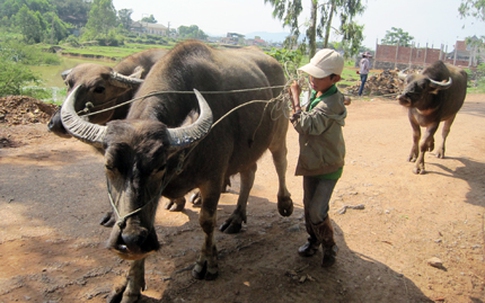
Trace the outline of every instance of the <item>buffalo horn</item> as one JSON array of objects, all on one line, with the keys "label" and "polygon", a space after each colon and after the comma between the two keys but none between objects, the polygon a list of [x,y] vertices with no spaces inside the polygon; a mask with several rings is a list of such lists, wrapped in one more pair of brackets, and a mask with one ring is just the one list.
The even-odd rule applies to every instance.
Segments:
[{"label": "buffalo horn", "polygon": [[113,85],[120,87],[127,88],[131,88],[134,86],[138,86],[142,84],[143,83],[143,79],[136,78],[123,75],[114,71],[113,70],[110,74]]},{"label": "buffalo horn", "polygon": [[61,73],[61,76],[64,81],[70,73],[71,73],[72,69],[73,68],[66,70]]},{"label": "buffalo horn", "polygon": [[82,141],[90,144],[98,148],[102,148],[105,134],[106,132],[106,126],[97,125],[84,120],[77,114],[74,107],[80,86],[74,88],[66,99],[61,108],[61,120],[64,127],[72,136]]},{"label": "buffalo horn", "polygon": [[435,88],[436,87],[440,87],[442,89],[446,89],[450,87],[452,83],[452,79],[450,76],[447,82],[445,82],[437,81],[430,78],[429,79],[429,80]]},{"label": "buffalo horn", "polygon": [[198,90],[194,89],[195,94],[197,98],[200,111],[198,119],[193,123],[189,125],[176,128],[167,129],[167,133],[169,140],[170,146],[181,148],[189,146],[194,143],[204,138],[209,132],[213,123],[213,119],[212,112],[206,100]]}]

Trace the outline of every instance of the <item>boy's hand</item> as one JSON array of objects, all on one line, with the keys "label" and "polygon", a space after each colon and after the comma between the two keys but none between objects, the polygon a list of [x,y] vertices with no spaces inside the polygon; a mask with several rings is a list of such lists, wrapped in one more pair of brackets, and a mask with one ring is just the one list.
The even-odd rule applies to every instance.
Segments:
[{"label": "boy's hand", "polygon": [[299,96],[300,96],[302,90],[297,81],[294,81],[291,85],[289,89],[289,91],[291,98],[292,105],[294,112],[301,111],[300,102]]}]

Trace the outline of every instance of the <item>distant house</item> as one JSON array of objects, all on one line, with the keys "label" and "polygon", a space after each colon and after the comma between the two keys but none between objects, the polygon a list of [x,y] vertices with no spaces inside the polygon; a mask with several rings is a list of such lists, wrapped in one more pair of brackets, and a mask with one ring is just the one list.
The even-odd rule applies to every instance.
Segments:
[{"label": "distant house", "polygon": [[168,36],[169,32],[169,28],[161,24],[157,24],[144,22],[136,21],[137,22],[133,22],[130,30],[133,32],[140,34],[147,34],[161,36]]},{"label": "distant house", "polygon": [[269,44],[264,40],[260,38],[262,37],[257,36],[253,39],[247,39],[246,43],[247,45],[262,46],[266,46]]},{"label": "distant house", "polygon": [[447,54],[447,59],[455,61],[468,61],[468,66],[476,66],[479,62],[483,62],[484,59],[478,49],[478,48],[474,42],[480,40],[474,35],[470,40],[471,43],[467,45],[466,41],[456,41],[455,47],[453,51]]},{"label": "distant house", "polygon": [[220,39],[221,43],[231,45],[238,45],[241,39],[243,40],[245,36],[240,34],[234,33],[227,33],[226,37]]}]

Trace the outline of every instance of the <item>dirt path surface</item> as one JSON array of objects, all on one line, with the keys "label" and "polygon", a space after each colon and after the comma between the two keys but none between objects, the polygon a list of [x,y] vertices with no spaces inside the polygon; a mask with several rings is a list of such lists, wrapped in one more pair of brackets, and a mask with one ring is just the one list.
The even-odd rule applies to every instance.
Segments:
[{"label": "dirt path surface", "polygon": [[[369,101],[354,100],[348,109],[347,124],[344,129],[347,146],[346,166],[332,198],[330,212],[340,250],[334,267],[327,269],[320,268],[321,252],[313,258],[300,258],[295,250],[307,239],[303,219],[301,178],[293,176],[298,150],[296,131],[289,129],[289,156],[288,185],[295,203],[294,214],[286,219],[278,214],[276,204],[276,176],[269,153],[260,160],[255,184],[248,203],[248,221],[239,235],[217,234],[220,274],[217,280],[208,282],[191,279],[190,271],[203,240],[203,234],[197,220],[199,209],[188,205],[183,213],[171,213],[160,207],[157,214],[157,231],[162,248],[146,260],[146,289],[140,302],[387,302],[485,302],[485,240],[484,236],[485,180],[485,95],[469,95],[451,130],[445,159],[437,159],[429,152],[425,158],[427,175],[412,174],[413,164],[406,162],[411,146],[411,130],[405,110],[394,101],[376,99]],[[102,158],[89,147],[73,139],[62,139],[48,133],[44,124],[4,127],[0,125],[0,137],[5,144],[0,149],[0,302],[104,302],[115,284],[120,283],[130,266],[103,247],[110,230],[97,224],[109,207],[106,192]],[[222,223],[234,209],[239,185],[237,176],[229,193],[223,194],[218,211],[218,224]],[[433,258],[442,266],[427,264]]]}]

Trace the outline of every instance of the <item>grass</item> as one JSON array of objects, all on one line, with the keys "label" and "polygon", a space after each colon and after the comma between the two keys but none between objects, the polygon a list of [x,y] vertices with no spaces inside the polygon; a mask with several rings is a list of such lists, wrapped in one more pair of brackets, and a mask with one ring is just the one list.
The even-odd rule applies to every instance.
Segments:
[{"label": "grass", "polygon": [[76,55],[91,56],[96,57],[101,56],[115,60],[119,60],[134,53],[142,51],[147,49],[158,48],[171,48],[172,46],[147,45],[143,44],[125,44],[127,45],[114,47],[108,46],[85,46],[81,48],[77,47],[68,46],[62,45],[64,55],[65,54],[71,54]]}]

